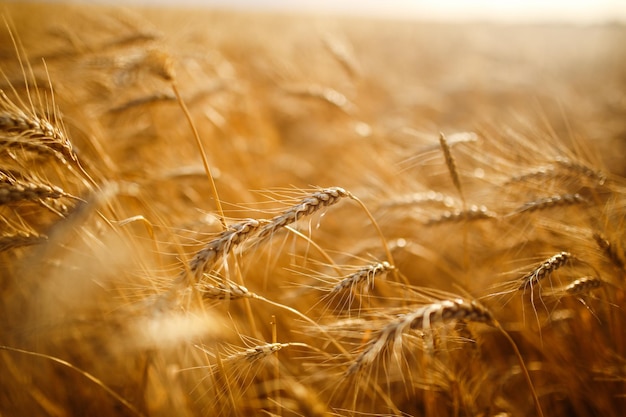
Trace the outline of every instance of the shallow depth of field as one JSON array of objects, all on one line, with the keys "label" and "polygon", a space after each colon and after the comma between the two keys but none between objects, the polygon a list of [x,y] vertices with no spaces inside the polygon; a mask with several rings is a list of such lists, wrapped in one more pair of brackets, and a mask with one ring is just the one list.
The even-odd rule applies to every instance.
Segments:
[{"label": "shallow depth of field", "polygon": [[0,7],[4,19],[0,37],[0,416],[33,416],[620,416],[626,406],[626,257],[624,251],[626,223],[626,27],[620,26],[453,24],[163,9],[131,9],[10,3]]}]

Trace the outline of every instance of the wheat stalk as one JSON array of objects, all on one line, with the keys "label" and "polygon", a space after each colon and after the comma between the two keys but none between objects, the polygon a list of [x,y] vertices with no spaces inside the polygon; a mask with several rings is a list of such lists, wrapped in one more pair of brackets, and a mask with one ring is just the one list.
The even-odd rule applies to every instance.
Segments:
[{"label": "wheat stalk", "polygon": [[0,350],[22,354],[36,358],[41,358],[56,363],[77,373],[99,387],[134,414],[140,416],[146,415],[140,411],[130,402],[104,383],[104,382],[95,376],[65,360],[49,355],[17,348],[8,346],[0,345]]}]

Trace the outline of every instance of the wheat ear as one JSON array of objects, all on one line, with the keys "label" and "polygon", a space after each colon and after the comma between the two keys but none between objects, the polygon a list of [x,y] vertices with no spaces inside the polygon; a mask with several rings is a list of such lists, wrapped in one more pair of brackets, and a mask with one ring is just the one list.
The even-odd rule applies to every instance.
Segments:
[{"label": "wheat ear", "polygon": [[16,180],[12,180],[8,182],[0,181],[0,205],[5,205],[22,201],[39,201],[48,198],[56,199],[64,196],[68,196],[61,188],[51,185],[41,184],[28,181]]},{"label": "wheat ear", "polygon": [[268,221],[268,223],[261,227],[258,233],[258,237],[261,241],[273,235],[280,229],[291,224],[304,217],[309,216],[323,208],[336,204],[341,198],[350,197],[350,194],[342,188],[338,187],[331,187],[318,190],[308,195],[297,204],[291,207]]},{"label": "wheat ear", "polygon": [[[215,264],[219,258],[225,256],[237,245],[241,244],[251,236],[259,228],[261,224],[258,220],[252,219],[247,219],[238,223],[228,226],[228,229],[222,232],[214,239],[205,245],[192,259],[189,264],[189,271],[198,283],[201,280],[203,273],[208,272]],[[187,274],[186,270],[181,274]]]},{"label": "wheat ear", "polygon": [[388,245],[380,227],[367,207],[361,200],[341,187],[330,187],[326,188],[322,188],[308,195],[297,204],[284,211],[271,219],[263,226],[259,229],[258,236],[259,242],[270,237],[279,230],[291,224],[304,217],[309,216],[323,208],[333,205],[343,198],[348,198],[356,202],[365,213],[377,232],[386,253],[389,264],[393,266],[393,258],[389,249]]},{"label": "wheat ear", "polygon": [[577,295],[586,293],[594,289],[599,288],[605,284],[605,282],[599,278],[594,276],[586,276],[575,280],[563,288],[562,290],[566,293],[570,295]]},{"label": "wheat ear", "polygon": [[554,177],[556,174],[553,166],[543,166],[537,168],[532,171],[528,172],[508,178],[503,184],[505,186],[516,183],[524,183],[534,179],[541,180],[541,179]]},{"label": "wheat ear", "polygon": [[516,214],[539,211],[556,207],[562,207],[580,204],[585,204],[589,201],[579,194],[575,194],[563,194],[555,195],[527,202],[512,213],[512,215]]},{"label": "wheat ear", "polygon": [[8,250],[19,247],[34,245],[42,242],[47,240],[47,236],[32,232],[18,231],[20,232],[5,234],[0,237],[0,252]]},{"label": "wheat ear", "polygon": [[0,90],[0,133],[0,146],[19,147],[41,153],[50,152],[61,155],[71,161],[76,162],[77,158],[71,143],[62,130],[53,125],[50,121],[31,112],[29,113],[23,111],[8,98],[4,91]]},{"label": "wheat ear", "polygon": [[521,282],[517,290],[525,290],[526,287],[530,285],[531,287],[543,279],[550,276],[555,271],[565,265],[569,261],[576,259],[571,253],[563,251],[545,260],[531,271],[524,275],[520,280]]},{"label": "wheat ear", "polygon": [[[290,342],[286,343],[274,342],[255,346],[235,353],[224,357],[221,360],[224,365],[231,365],[242,362],[251,363],[261,360],[268,357],[284,348],[292,346],[309,347],[307,344],[298,342]],[[211,353],[203,348],[199,348],[206,353]]]},{"label": "wheat ear", "polygon": [[440,132],[439,140],[441,148],[443,152],[446,164],[448,169],[454,185],[458,192],[463,202],[465,201],[457,168],[456,163],[447,140],[444,134]]},{"label": "wheat ear", "polygon": [[391,321],[380,330],[357,357],[348,369],[347,374],[355,373],[374,362],[385,349],[394,344],[401,343],[403,334],[412,329],[430,329],[433,324],[443,324],[460,320],[471,322],[492,323],[492,317],[489,311],[475,301],[468,301],[460,298],[441,301],[420,307]]},{"label": "wheat ear", "polygon": [[484,206],[480,206],[473,205],[470,209],[466,210],[446,211],[441,216],[428,219],[425,223],[425,225],[429,226],[447,223],[451,223],[463,221],[472,221],[484,219],[494,219],[498,217],[496,213],[490,211]]},{"label": "wheat ear", "polygon": [[502,333],[513,348],[532,395],[538,416],[543,417],[543,412],[535,389],[520,351],[515,342],[498,321],[493,318],[490,312],[476,301],[470,301],[460,298],[446,300],[420,307],[412,312],[401,316],[392,321],[380,330],[357,357],[347,371],[347,375],[354,374],[374,362],[379,355],[387,348],[393,344],[402,343],[402,335],[410,329],[428,329],[434,324],[444,324],[458,321],[483,323],[492,326]]},{"label": "wheat ear", "polygon": [[200,293],[204,299],[215,300],[232,300],[250,298],[262,299],[263,298],[250,291],[245,287],[228,280],[225,280],[215,283],[202,282],[196,285],[196,288]]},{"label": "wheat ear", "polygon": [[387,200],[381,204],[381,207],[386,208],[392,208],[418,205],[428,203],[439,203],[447,207],[454,207],[456,202],[454,198],[445,194],[431,190],[424,192],[414,193]]},{"label": "wheat ear", "polygon": [[625,264],[623,256],[620,252],[616,245],[610,242],[604,235],[599,232],[593,232],[593,238],[598,246],[604,253],[607,258],[616,266],[620,269],[625,270]]},{"label": "wheat ear", "polygon": [[582,176],[597,180],[600,185],[604,184],[607,178],[605,174],[601,171],[595,170],[585,165],[575,161],[569,159],[564,157],[557,157],[555,160],[556,163],[564,168]]},{"label": "wheat ear", "polygon": [[388,261],[383,261],[372,264],[362,268],[344,278],[335,285],[330,292],[331,295],[335,294],[349,288],[354,288],[362,284],[366,285],[370,288],[374,288],[374,283],[376,278],[396,269]]}]

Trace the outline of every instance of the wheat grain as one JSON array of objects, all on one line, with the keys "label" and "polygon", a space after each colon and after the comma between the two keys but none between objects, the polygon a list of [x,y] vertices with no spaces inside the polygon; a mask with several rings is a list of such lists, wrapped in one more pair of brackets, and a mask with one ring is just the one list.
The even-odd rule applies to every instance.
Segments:
[{"label": "wheat grain", "polygon": [[354,361],[348,369],[347,374],[352,374],[373,363],[385,349],[392,345],[401,343],[403,334],[408,331],[414,329],[430,330],[432,325],[444,324],[461,320],[468,322],[477,322],[491,324],[493,320],[490,312],[476,302],[457,298],[441,301],[420,307],[409,313],[402,315],[385,325],[372,339]]},{"label": "wheat grain", "polygon": [[45,198],[38,201],[39,204],[58,216],[63,217],[67,216],[71,211],[73,207],[72,205],[68,205],[64,202],[58,199]]},{"label": "wheat grain", "polygon": [[19,247],[34,245],[43,242],[47,240],[47,236],[32,232],[18,231],[20,232],[5,234],[0,237],[0,252]]}]

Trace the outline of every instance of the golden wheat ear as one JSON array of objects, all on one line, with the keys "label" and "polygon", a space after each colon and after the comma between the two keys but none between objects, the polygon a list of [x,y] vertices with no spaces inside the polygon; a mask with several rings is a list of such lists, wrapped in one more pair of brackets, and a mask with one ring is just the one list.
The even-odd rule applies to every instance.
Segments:
[{"label": "golden wheat ear", "polygon": [[347,374],[353,374],[370,365],[386,350],[391,346],[401,344],[403,334],[410,330],[419,329],[430,330],[431,326],[459,321],[476,322],[492,324],[491,314],[478,303],[465,300],[460,298],[441,301],[420,307],[393,320],[387,324],[369,341],[367,346],[357,357],[348,369]]}]

